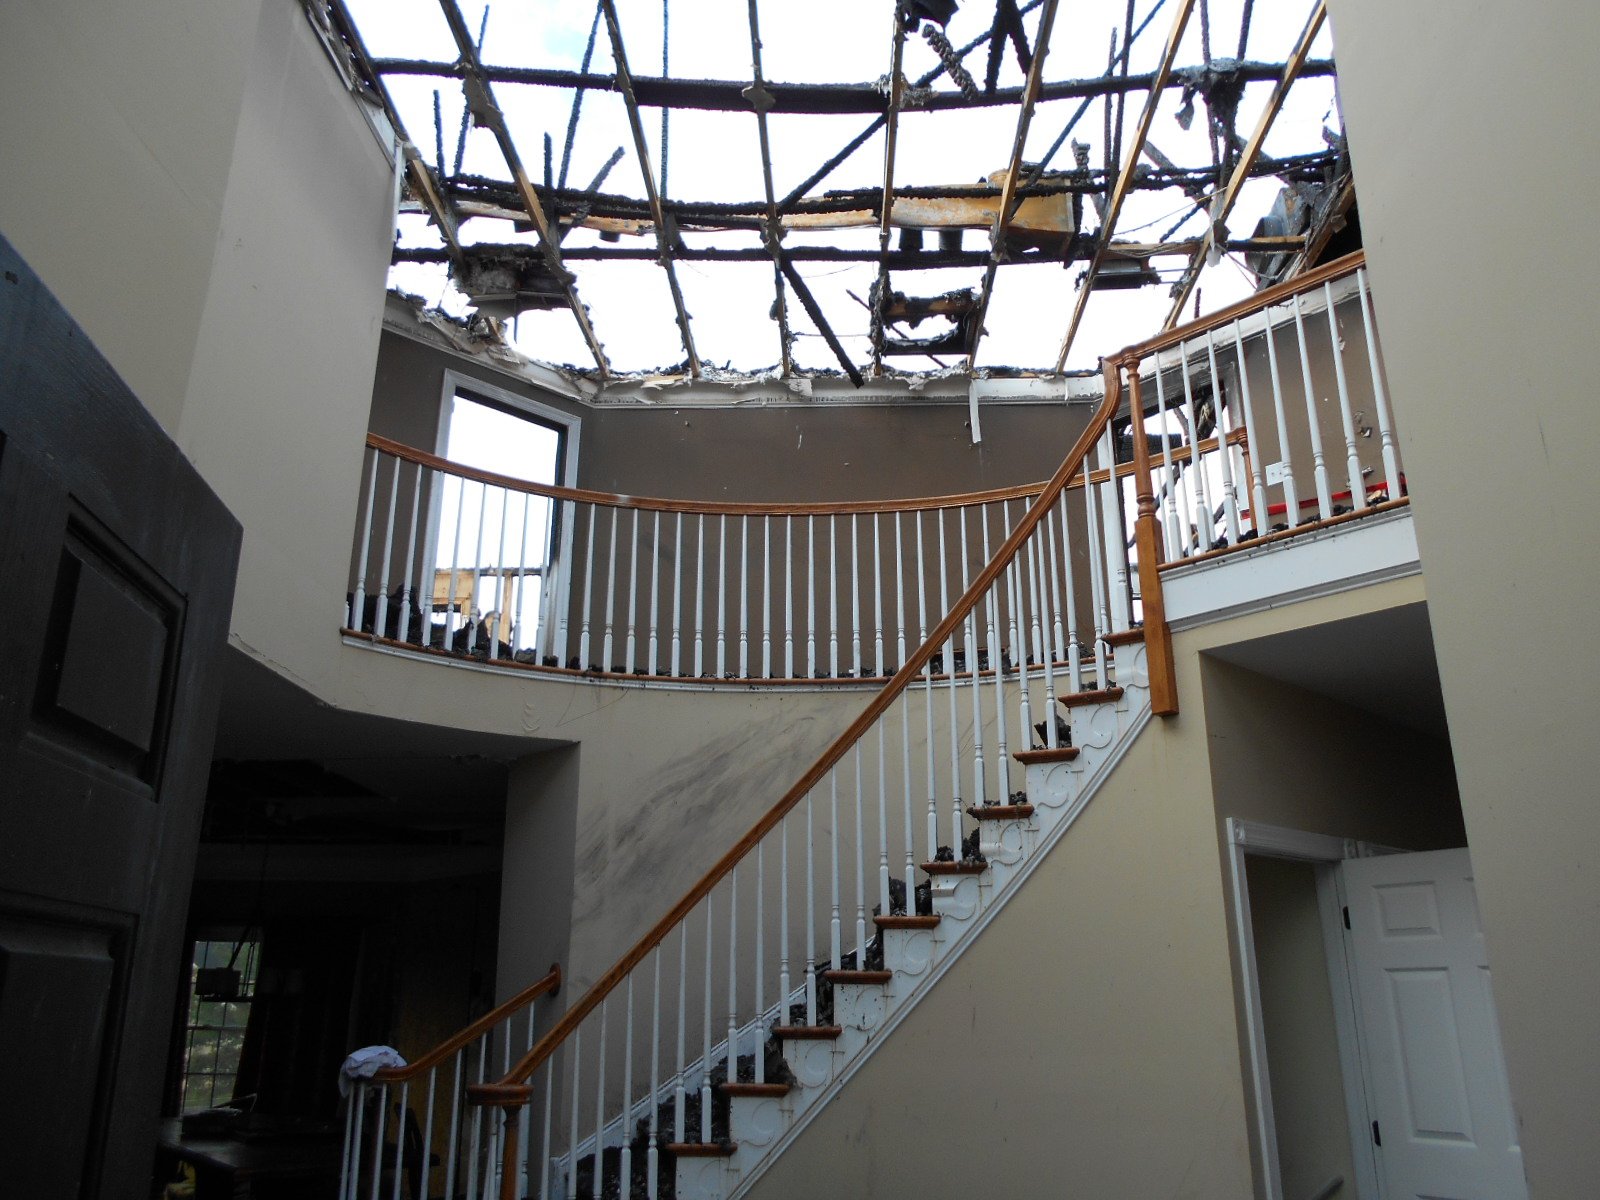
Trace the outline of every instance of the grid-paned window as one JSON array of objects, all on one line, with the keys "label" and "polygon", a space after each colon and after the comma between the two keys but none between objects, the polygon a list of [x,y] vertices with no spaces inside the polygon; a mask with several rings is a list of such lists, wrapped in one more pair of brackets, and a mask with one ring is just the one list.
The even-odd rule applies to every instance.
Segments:
[{"label": "grid-paned window", "polygon": [[[191,970],[190,998],[184,1047],[182,1108],[186,1113],[225,1104],[233,1098],[250,1006],[255,989],[260,947],[259,941],[196,940]],[[231,967],[238,972],[237,995],[231,999],[204,997],[201,971]]]}]

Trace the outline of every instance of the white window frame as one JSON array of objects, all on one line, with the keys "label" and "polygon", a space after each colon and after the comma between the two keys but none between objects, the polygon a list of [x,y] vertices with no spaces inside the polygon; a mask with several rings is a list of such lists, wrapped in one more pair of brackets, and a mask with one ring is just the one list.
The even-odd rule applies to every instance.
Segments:
[{"label": "white window frame", "polygon": [[[434,453],[445,458],[454,400],[459,393],[471,398],[475,395],[510,409],[524,413],[542,423],[560,427],[562,439],[560,487],[575,488],[577,484],[582,417],[496,385],[476,376],[448,368],[443,371]],[[552,561],[542,564],[538,572],[541,582],[541,637],[537,652],[542,656],[553,643],[555,615],[566,611],[570,586],[570,572],[563,565],[571,562],[574,516],[570,502],[552,501],[552,505],[565,505],[565,511],[552,511],[552,519],[560,522],[560,537]],[[437,546],[442,480],[436,480],[429,512],[428,545]],[[550,575],[555,574],[555,587],[550,587]]]}]

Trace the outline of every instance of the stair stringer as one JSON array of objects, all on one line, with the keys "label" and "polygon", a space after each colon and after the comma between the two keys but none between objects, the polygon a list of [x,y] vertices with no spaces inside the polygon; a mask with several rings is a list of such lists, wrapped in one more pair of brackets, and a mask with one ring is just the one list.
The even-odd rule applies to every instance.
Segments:
[{"label": "stair stringer", "polygon": [[835,984],[835,1020],[843,1030],[833,1042],[796,1042],[785,1045],[785,1053],[797,1084],[783,1097],[731,1097],[730,1137],[737,1148],[727,1157],[684,1160],[677,1165],[678,1200],[733,1200],[745,1194],[844,1086],[1010,900],[1077,819],[1152,718],[1142,645],[1121,650],[1124,695],[1115,701],[1076,709],[1069,713],[1080,755],[1071,762],[1030,765],[1026,776],[1028,797],[1036,809],[1030,818],[1001,822],[983,848],[990,866],[982,875],[935,877],[934,910],[943,918],[934,930],[883,930],[885,966],[895,973],[887,985]]}]

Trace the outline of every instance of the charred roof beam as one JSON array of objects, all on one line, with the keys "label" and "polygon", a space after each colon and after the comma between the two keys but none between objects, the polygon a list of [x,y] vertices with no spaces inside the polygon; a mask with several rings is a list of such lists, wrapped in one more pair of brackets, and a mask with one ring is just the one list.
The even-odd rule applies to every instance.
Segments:
[{"label": "charred roof beam", "polygon": [[697,379],[702,372],[673,259],[674,230],[667,222],[651,165],[641,119],[639,103],[635,94],[616,11],[614,0],[601,0],[606,25],[612,48],[618,88],[622,93],[657,237],[660,264],[665,271],[690,374]]},{"label": "charred roof beam", "polygon": [[888,261],[894,200],[894,182],[899,112],[904,93],[904,80],[902,70],[906,25],[906,8],[900,0],[894,4],[888,103],[885,124],[885,142],[882,195],[879,216],[879,247],[880,261],[871,319],[872,374],[875,378],[881,376],[885,336],[883,306],[889,291],[889,270]]},{"label": "charred roof beam", "polygon": [[557,240],[507,127],[503,113],[496,103],[477,50],[456,0],[438,0],[460,54],[466,100],[476,122],[492,131],[514,183],[520,200],[538,232],[541,249],[551,274],[558,282],[602,377],[611,374],[608,359],[595,333],[587,311],[577,294],[573,277],[565,268]]},{"label": "charred roof beam", "polygon": [[1326,0],[1316,0],[1306,25],[1226,186],[1211,199],[1208,225],[1178,286],[1173,303],[1162,328],[1169,329],[1174,327],[1217,240],[1217,235],[1232,208],[1258,157],[1265,139],[1273,125],[1291,86],[1308,58],[1311,46],[1326,18]]},{"label": "charred roof beam", "polygon": [[1194,6],[1194,0],[1180,0],[1162,57],[1139,118],[1133,138],[1125,149],[1118,178],[1110,193],[1095,250],[1075,302],[1074,310],[1054,367],[1057,374],[1062,371],[1081,322],[1087,301],[1095,282],[1096,274],[1108,251],[1122,205],[1133,185],[1136,170],[1163,90],[1172,83],[1172,69],[1181,39]]},{"label": "charred roof beam", "polygon": [[748,90],[748,101],[757,118],[759,143],[765,198],[765,222],[763,233],[767,248],[763,253],[772,258],[775,296],[772,313],[779,327],[782,376],[787,379],[793,371],[791,330],[789,326],[784,277],[779,252],[782,229],[776,197],[767,115],[770,104],[770,95],[765,88],[762,65],[762,45],[759,29],[758,0],[748,0],[748,17],[754,82]]}]

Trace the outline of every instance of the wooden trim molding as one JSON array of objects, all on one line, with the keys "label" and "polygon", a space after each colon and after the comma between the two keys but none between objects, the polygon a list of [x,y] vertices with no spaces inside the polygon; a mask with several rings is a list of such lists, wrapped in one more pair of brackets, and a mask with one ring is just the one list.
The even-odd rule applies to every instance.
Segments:
[{"label": "wooden trim molding", "polygon": [[1071,761],[1079,756],[1079,748],[1070,746],[1012,752],[1012,757],[1017,761],[1026,765],[1045,764]]}]

